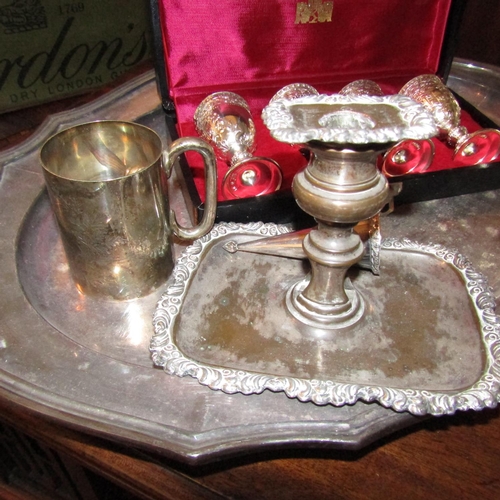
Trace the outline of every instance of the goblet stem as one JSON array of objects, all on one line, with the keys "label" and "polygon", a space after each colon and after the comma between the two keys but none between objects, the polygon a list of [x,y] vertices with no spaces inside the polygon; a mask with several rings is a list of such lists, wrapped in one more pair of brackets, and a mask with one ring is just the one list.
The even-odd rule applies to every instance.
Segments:
[{"label": "goblet stem", "polygon": [[482,129],[471,134],[467,134],[458,136],[455,144],[454,155],[454,160],[457,165],[462,166],[493,162],[500,156],[500,132],[495,129]]},{"label": "goblet stem", "polygon": [[252,158],[252,154],[251,154],[247,151],[236,151],[232,157],[231,158],[229,164],[230,168],[231,168],[239,164]]}]

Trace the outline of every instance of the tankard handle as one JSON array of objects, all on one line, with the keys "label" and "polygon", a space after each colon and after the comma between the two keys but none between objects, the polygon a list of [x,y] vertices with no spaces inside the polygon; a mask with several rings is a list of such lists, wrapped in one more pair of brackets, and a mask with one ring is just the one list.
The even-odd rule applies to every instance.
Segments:
[{"label": "tankard handle", "polygon": [[184,137],[176,140],[164,151],[162,161],[163,167],[168,177],[170,177],[173,166],[178,156],[188,151],[195,151],[202,155],[204,163],[205,177],[205,201],[204,212],[201,220],[197,226],[190,228],[183,227],[178,224],[175,213],[171,208],[169,218],[170,224],[175,234],[181,239],[190,240],[200,238],[209,232],[213,225],[215,220],[217,201],[217,175],[216,158],[213,148],[205,141],[199,138],[193,137]]}]

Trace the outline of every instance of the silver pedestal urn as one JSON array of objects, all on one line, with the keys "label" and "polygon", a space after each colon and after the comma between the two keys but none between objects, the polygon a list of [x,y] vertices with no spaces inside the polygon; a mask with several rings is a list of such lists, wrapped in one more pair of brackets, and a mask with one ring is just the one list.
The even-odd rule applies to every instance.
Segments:
[{"label": "silver pedestal urn", "polygon": [[263,120],[275,139],[282,142],[305,145],[310,151],[310,161],[306,168],[294,177],[293,192],[299,206],[317,220],[318,227],[310,232],[304,240],[303,248],[311,264],[311,274],[288,289],[286,301],[288,311],[300,322],[311,327],[308,331],[346,329],[356,324],[364,317],[365,301],[346,276],[350,267],[362,259],[364,252],[363,242],[353,228],[360,221],[375,216],[388,201],[389,189],[387,181],[377,168],[377,157],[403,139],[423,140],[436,135],[438,130],[430,113],[411,99],[402,95],[384,96],[346,95],[314,95],[291,99],[273,99],[263,111]]}]

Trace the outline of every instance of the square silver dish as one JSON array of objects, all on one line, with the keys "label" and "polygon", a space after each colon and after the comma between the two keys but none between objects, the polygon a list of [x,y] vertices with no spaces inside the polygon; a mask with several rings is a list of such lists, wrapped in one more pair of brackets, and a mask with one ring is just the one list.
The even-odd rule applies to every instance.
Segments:
[{"label": "square silver dish", "polygon": [[152,360],[170,374],[181,376],[190,375],[206,386],[229,393],[259,394],[266,390],[285,392],[289,397],[322,405],[352,405],[359,400],[378,403],[399,412],[406,411],[416,415],[440,415],[465,410],[496,406],[499,397],[500,319],[495,313],[495,300],[484,278],[462,254],[439,245],[423,244],[405,239],[387,239],[382,242],[380,277],[365,271],[350,272],[350,279],[369,305],[365,319],[353,330],[337,331],[332,339],[329,332],[312,331],[287,313],[284,303],[288,287],[308,273],[307,262],[266,255],[227,252],[224,245],[234,241],[238,243],[285,232],[287,228],[273,224],[256,223],[247,225],[221,224],[185,250],[177,262],[173,275],[156,309],[154,317],[155,334],[151,341]]}]

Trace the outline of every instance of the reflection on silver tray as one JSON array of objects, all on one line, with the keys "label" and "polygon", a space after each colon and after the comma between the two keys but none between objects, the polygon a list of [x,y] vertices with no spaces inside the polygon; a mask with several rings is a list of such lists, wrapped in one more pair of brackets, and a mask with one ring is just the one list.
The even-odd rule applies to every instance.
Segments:
[{"label": "reflection on silver tray", "polygon": [[[177,262],[173,276],[157,307],[154,317],[155,334],[151,342],[152,360],[170,374],[195,377],[203,385],[229,393],[260,394],[266,389],[285,392],[289,397],[322,405],[329,404],[340,406],[358,401],[378,402],[399,412],[406,411],[416,415],[441,415],[463,410],[497,406],[500,386],[500,318],[494,314],[495,301],[485,280],[458,251],[431,244],[421,244],[408,240],[388,239],[383,242],[381,277],[360,271],[350,279],[373,306],[365,324],[356,332],[339,333],[334,340],[324,339],[316,331],[314,340],[304,335],[303,327],[286,315],[282,299],[291,282],[307,272],[302,263],[272,256],[229,254],[222,248],[229,239],[244,241],[286,232],[286,228],[272,224],[255,223],[246,225],[224,224],[216,226],[211,233],[186,249]],[[207,289],[207,296],[201,297],[199,289]]]}]

